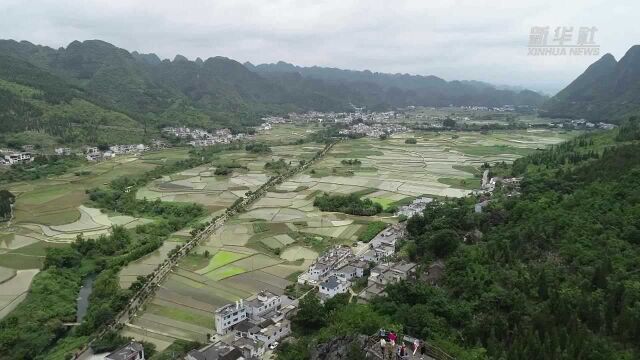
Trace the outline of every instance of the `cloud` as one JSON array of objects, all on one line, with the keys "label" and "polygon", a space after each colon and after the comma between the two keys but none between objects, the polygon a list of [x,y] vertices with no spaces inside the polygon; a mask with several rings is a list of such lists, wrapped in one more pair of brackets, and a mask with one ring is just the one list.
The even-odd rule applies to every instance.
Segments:
[{"label": "cloud", "polygon": [[611,52],[618,58],[640,37],[640,27],[635,26],[635,15],[640,11],[640,3],[630,1],[618,4],[601,0],[538,1],[470,0],[400,0],[392,1],[370,0],[284,0],[256,1],[239,0],[213,1],[116,0],[106,1],[35,0],[28,3],[16,0],[5,0],[0,5],[4,20],[0,24],[0,32],[5,37],[56,47],[65,46],[73,40],[101,39],[131,51],[153,52],[164,58],[172,58],[179,53],[189,58],[219,56],[256,63],[284,61],[307,66],[316,65],[387,72],[396,72],[439,76],[448,79],[471,79],[510,85],[521,85],[544,90],[556,90],[566,85],[597,58],[588,56],[542,57],[527,56],[528,35],[532,26],[582,26],[596,26],[599,30],[595,38],[601,46],[602,53]]}]

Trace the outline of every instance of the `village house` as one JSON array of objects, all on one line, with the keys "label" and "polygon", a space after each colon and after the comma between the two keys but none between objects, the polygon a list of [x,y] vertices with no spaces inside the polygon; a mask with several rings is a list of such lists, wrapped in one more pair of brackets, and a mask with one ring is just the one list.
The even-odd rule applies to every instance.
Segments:
[{"label": "village house", "polygon": [[399,282],[411,278],[415,278],[417,269],[417,264],[409,262],[398,262],[396,263],[382,263],[377,265],[372,269],[368,278],[367,288],[364,289],[358,296],[366,300],[376,296],[384,295],[384,288],[387,284]]},{"label": "village house", "polygon": [[409,218],[417,214],[421,214],[427,206],[434,199],[426,197],[422,197],[414,200],[411,204],[400,207],[395,214],[396,217],[401,215],[405,216]]},{"label": "village house", "polygon": [[104,360],[145,360],[144,348],[140,343],[132,341],[126,345],[114,351],[106,356]]},{"label": "village house", "polygon": [[4,163],[7,165],[11,165],[23,163],[31,162],[35,159],[34,158],[31,153],[27,152],[16,152],[4,155]]},{"label": "village house", "polygon": [[326,277],[329,276],[332,270],[340,268],[348,263],[349,259],[353,258],[353,251],[347,246],[338,246],[330,249],[319,257],[316,260],[309,268],[307,271],[298,276],[298,284],[309,284],[315,286]]},{"label": "village house", "polygon": [[247,303],[253,302],[250,306],[254,311],[250,317],[238,323],[232,327],[234,338],[238,340],[245,338],[254,341],[252,356],[259,354],[267,348],[275,346],[277,342],[287,336],[291,333],[291,325],[290,318],[295,312],[297,308],[297,302],[285,296],[281,296],[275,295],[266,291],[262,291],[260,298],[256,298],[257,302],[247,299]]},{"label": "village house", "polygon": [[351,281],[356,278],[359,277],[358,272],[356,267],[350,265],[346,265],[339,269],[333,271],[332,274],[340,279],[344,281]]},{"label": "village house", "polygon": [[243,353],[242,349],[232,345],[226,344],[222,342],[209,344],[200,349],[188,352],[185,358],[187,360],[253,360],[258,358]]},{"label": "village house", "polygon": [[332,275],[319,285],[319,293],[322,298],[327,299],[334,297],[335,295],[348,292],[350,284],[348,281],[340,279],[338,276]]},{"label": "village house", "polygon": [[65,147],[60,147],[54,149],[55,154],[61,156],[67,156],[72,154],[72,152],[71,148]]},{"label": "village house", "polygon": [[270,311],[277,310],[281,309],[282,300],[281,296],[272,293],[268,291],[261,291],[252,299],[247,299],[244,303],[247,308],[247,313],[253,317],[257,317],[262,315]]},{"label": "village house", "polygon": [[228,304],[217,309],[214,314],[216,332],[220,335],[224,334],[231,328],[235,325],[248,318],[247,308],[244,304],[242,299],[235,302],[235,304]]},{"label": "village house", "polygon": [[259,341],[245,337],[234,339],[229,345],[233,346],[239,349],[243,354],[244,358],[261,358],[264,354],[266,349],[266,345]]}]

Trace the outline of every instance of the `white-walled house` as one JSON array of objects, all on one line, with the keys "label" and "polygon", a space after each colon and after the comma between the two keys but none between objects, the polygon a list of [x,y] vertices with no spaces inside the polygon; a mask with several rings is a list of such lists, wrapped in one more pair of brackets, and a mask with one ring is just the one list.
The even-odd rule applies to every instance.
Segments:
[{"label": "white-walled house", "polygon": [[242,299],[234,304],[228,304],[216,310],[214,315],[216,331],[218,334],[222,335],[226,333],[228,329],[242,321],[247,319],[248,315],[247,308],[244,304]]},{"label": "white-walled house", "polygon": [[349,282],[341,279],[336,276],[331,276],[319,285],[319,291],[323,296],[327,298],[331,298],[338,294],[345,293],[348,291],[349,286]]}]

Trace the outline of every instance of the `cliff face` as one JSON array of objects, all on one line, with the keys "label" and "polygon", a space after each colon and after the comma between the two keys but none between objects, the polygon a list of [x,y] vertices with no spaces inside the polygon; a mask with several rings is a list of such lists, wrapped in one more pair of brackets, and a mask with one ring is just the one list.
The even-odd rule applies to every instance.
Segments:
[{"label": "cliff face", "polygon": [[356,335],[354,336],[349,336],[337,337],[326,343],[320,344],[314,349],[311,351],[310,358],[312,360],[350,360],[363,359],[365,358],[366,348],[368,337],[364,335]]}]

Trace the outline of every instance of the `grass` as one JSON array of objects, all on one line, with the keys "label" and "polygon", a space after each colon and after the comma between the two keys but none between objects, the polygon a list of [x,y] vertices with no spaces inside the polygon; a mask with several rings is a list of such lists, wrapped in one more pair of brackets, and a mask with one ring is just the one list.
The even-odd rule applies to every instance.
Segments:
[{"label": "grass", "polygon": [[537,150],[530,148],[522,148],[503,145],[484,146],[480,145],[455,145],[454,149],[468,155],[479,156],[495,156],[505,154],[509,154],[521,156],[525,156],[531,154]]},{"label": "grass", "polygon": [[6,253],[4,254],[0,254],[0,266],[5,267],[12,268],[17,270],[41,268],[43,264],[44,257],[31,256],[26,256],[21,254],[15,253]]},{"label": "grass", "polygon": [[378,203],[384,207],[382,208],[387,208],[391,205],[395,203],[395,201],[391,199],[387,198],[375,197],[368,198],[374,202]]},{"label": "grass", "polygon": [[243,268],[236,266],[232,265],[228,265],[221,268],[212,271],[205,274],[206,277],[211,279],[217,281],[233,276],[241,274],[246,272],[247,270]]},{"label": "grass", "polygon": [[470,165],[453,165],[452,168],[456,170],[463,171],[472,174],[479,174],[481,173],[479,169],[477,167]]},{"label": "grass", "polygon": [[207,328],[213,328],[214,324],[213,316],[209,317],[204,317],[198,314],[192,313],[188,311],[178,308],[163,306],[151,303],[146,307],[146,311],[147,311],[153,314],[161,316],[174,320],[189,323]]},{"label": "grass", "polygon": [[265,222],[255,222],[252,224],[254,233],[260,233],[265,232],[269,230],[269,224]]},{"label": "grass", "polygon": [[299,275],[303,273],[303,271],[297,271],[287,276],[286,279],[292,282],[297,282],[297,279]]},{"label": "grass", "polygon": [[446,178],[438,178],[438,182],[448,185],[452,187],[461,189],[470,190],[478,189],[480,187],[480,183],[479,179],[474,179]]},{"label": "grass", "polygon": [[210,260],[211,259],[207,258],[200,254],[191,253],[181,259],[180,263],[180,267],[193,271],[201,269],[205,267],[209,264]]},{"label": "grass", "polygon": [[247,255],[226,251],[219,251],[210,259],[208,265],[201,269],[196,271],[196,273],[201,274],[206,274],[226,265],[241,259],[248,256]]},{"label": "grass", "polygon": [[375,221],[369,223],[365,229],[365,230],[361,232],[358,236],[358,240],[366,243],[373,239],[376,235],[385,229],[389,225],[381,221]]}]

